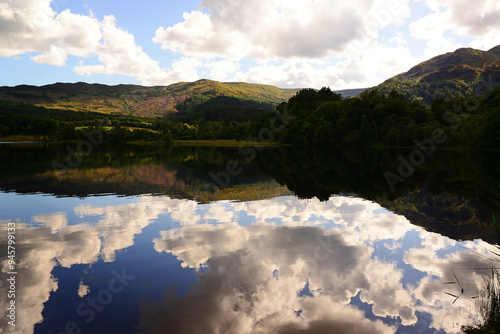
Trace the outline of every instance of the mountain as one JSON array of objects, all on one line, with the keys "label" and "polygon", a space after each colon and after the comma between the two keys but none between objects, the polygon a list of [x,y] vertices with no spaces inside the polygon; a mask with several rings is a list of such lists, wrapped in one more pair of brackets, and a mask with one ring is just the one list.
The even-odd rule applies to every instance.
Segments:
[{"label": "mountain", "polygon": [[333,92],[340,94],[344,98],[350,97],[353,97],[361,93],[366,90],[368,89],[366,88],[362,88],[358,89],[351,89],[337,90]]},{"label": "mountain", "polygon": [[500,45],[486,51],[469,48],[461,48],[456,51],[437,56],[429,60],[416,65],[407,72],[394,76],[374,88],[383,93],[388,93],[394,89],[403,94],[408,98],[414,100],[421,100],[428,105],[434,98],[441,98],[447,100],[469,94],[481,94],[490,90],[494,87],[500,85]]},{"label": "mountain", "polygon": [[122,114],[146,117],[158,117],[178,113],[177,107],[188,99],[195,104],[200,104],[216,96],[226,96],[277,104],[287,100],[296,93],[298,89],[282,89],[268,85],[229,82],[225,83],[204,79],[194,82],[182,82],[166,86],[146,87],[135,85],[121,85],[111,86],[99,84],[77,83],[58,83],[39,87],[35,86],[22,85],[14,87],[0,87],[0,102],[24,103],[49,108],[79,111],[90,111],[108,114]]}]

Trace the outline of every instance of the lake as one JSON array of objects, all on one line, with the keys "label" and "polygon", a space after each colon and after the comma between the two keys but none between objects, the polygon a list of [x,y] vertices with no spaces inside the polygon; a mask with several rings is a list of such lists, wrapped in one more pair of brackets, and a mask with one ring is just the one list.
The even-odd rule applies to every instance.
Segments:
[{"label": "lake", "polygon": [[500,239],[494,217],[500,217],[500,161],[498,153],[438,151],[423,155],[410,150],[360,151],[311,151],[290,148],[236,147],[230,148],[145,145],[102,145],[83,155],[76,153],[78,144],[0,144],[0,242],[2,271],[0,332],[11,333],[353,333],[460,333],[462,326],[481,322],[480,302],[484,300],[485,282],[499,258],[497,245]]}]

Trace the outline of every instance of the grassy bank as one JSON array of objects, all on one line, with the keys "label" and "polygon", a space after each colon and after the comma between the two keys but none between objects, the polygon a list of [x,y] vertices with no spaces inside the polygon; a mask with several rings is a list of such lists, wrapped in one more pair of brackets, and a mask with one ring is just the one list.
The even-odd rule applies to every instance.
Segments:
[{"label": "grassy bank", "polygon": [[228,147],[237,147],[241,146],[246,147],[254,146],[271,147],[276,147],[280,145],[276,142],[249,141],[225,140],[174,140],[173,144],[177,146],[205,146]]},{"label": "grassy bank", "polygon": [[43,136],[26,135],[22,134],[15,134],[17,135],[13,135],[4,137],[0,137],[0,142],[16,142],[35,141],[43,141]]}]

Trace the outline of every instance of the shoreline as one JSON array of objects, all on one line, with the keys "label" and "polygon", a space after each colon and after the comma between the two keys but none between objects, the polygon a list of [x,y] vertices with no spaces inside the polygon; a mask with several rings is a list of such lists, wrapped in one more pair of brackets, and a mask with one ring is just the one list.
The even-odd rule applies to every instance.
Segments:
[{"label": "shoreline", "polygon": [[[239,141],[228,139],[220,139],[218,140],[173,140],[170,144],[162,141],[135,141],[117,142],[120,144],[143,145],[151,144],[152,145],[164,145],[192,147],[278,147],[295,147],[287,144],[280,144],[277,142],[267,142],[243,140]],[[5,144],[40,144],[75,143],[79,142],[78,140],[66,141],[50,141],[41,139],[37,139],[27,136],[15,136],[9,137],[0,138],[0,145]],[[381,151],[382,150],[410,150],[419,149],[419,147],[403,146],[390,146],[370,145],[372,146],[360,147],[333,147],[337,149],[365,149]],[[485,149],[481,149],[466,147],[436,147],[434,151],[451,151],[474,152],[500,152],[500,150]],[[117,143],[107,142],[103,142],[103,144],[117,144]]]}]

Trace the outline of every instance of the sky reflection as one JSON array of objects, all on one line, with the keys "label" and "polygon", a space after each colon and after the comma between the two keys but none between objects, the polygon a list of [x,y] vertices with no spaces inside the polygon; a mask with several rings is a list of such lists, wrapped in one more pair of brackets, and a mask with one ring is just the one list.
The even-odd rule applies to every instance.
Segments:
[{"label": "sky reflection", "polygon": [[[138,328],[129,331],[188,333],[328,333],[337,330],[344,333],[422,333],[421,327],[430,332],[458,333],[461,326],[475,319],[474,297],[482,287],[484,268],[491,267],[489,244],[479,240],[458,242],[413,225],[405,218],[387,211],[378,204],[355,197],[333,196],[329,201],[303,200],[288,196],[258,201],[240,202],[223,201],[206,204],[163,196],[114,197],[63,199],[47,196],[31,195],[32,205],[24,211],[8,204],[27,199],[23,195],[3,194],[2,236],[8,221],[17,220],[19,281],[17,285],[18,320],[16,330],[24,333],[43,332],[47,328],[61,329],[71,318],[85,330],[85,321],[74,312],[77,305],[107,284],[99,270],[123,269],[137,277],[124,294],[106,309],[106,321],[123,321],[121,306],[127,303],[128,313]],[[0,295],[1,313],[0,332],[8,332],[5,317],[6,293]],[[445,293],[460,294],[459,284],[444,284],[458,279],[465,291],[457,301]],[[58,320],[54,313],[66,306],[66,315]],[[6,259],[2,258],[2,272],[6,273]],[[0,240],[0,247],[5,248],[5,240]],[[5,291],[5,279],[0,287]]]}]

